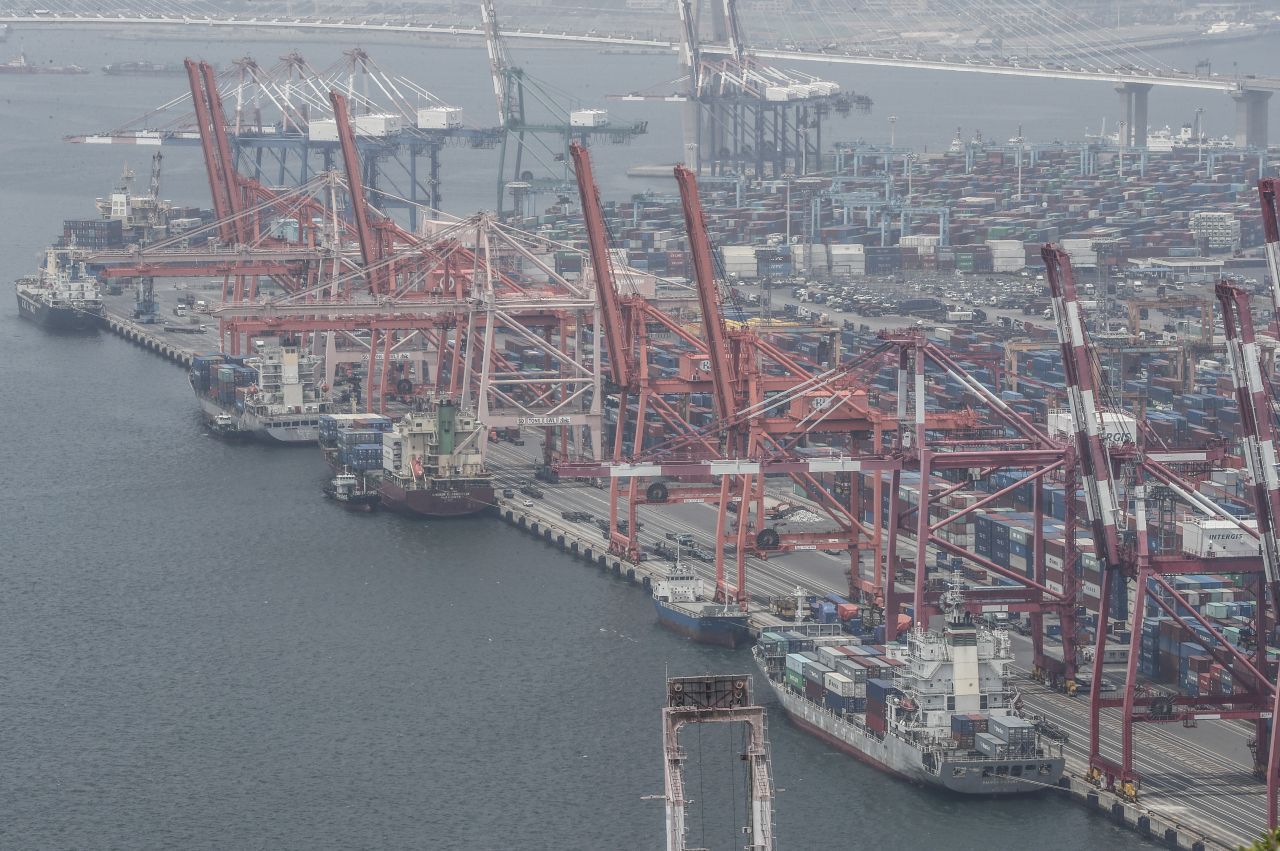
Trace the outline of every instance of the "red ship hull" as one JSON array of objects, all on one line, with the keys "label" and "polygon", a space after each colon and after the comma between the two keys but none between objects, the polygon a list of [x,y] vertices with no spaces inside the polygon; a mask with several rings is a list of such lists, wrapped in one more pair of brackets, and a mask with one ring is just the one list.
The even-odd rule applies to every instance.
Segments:
[{"label": "red ship hull", "polygon": [[443,518],[473,515],[487,511],[494,505],[495,496],[493,488],[490,484],[473,483],[452,485],[443,483],[433,488],[407,490],[384,478],[380,485],[383,508],[416,516],[432,518]]}]

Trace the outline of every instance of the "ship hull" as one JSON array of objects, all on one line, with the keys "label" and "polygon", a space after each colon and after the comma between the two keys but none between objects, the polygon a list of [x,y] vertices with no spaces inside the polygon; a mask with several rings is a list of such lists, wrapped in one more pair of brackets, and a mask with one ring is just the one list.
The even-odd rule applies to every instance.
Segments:
[{"label": "ship hull", "polygon": [[20,316],[48,330],[80,333],[97,331],[103,323],[102,313],[69,307],[52,307],[22,292],[17,292],[17,299]]},{"label": "ship hull", "polygon": [[658,622],[666,628],[700,643],[734,649],[747,643],[749,636],[745,616],[702,616],[665,605],[662,601],[654,600]]},{"label": "ship hull", "polygon": [[[225,407],[211,399],[198,397],[202,408],[211,421],[220,414],[230,415],[235,420],[237,439],[252,439],[274,445],[305,446],[313,446],[319,438],[318,424],[298,425],[286,425],[285,422],[295,422],[299,420],[283,421],[278,422],[262,418],[250,412],[241,412],[232,407]],[[298,419],[310,423],[314,421],[318,423],[319,413],[318,414],[296,415]]]},{"label": "ship hull", "polygon": [[765,678],[790,721],[802,729],[841,751],[898,778],[964,795],[986,795],[999,796],[1034,793],[1056,785],[1065,770],[1065,760],[1060,757],[1031,756],[997,759],[944,756],[936,773],[925,768],[920,751],[908,742],[893,735],[879,736],[859,724],[852,723],[795,693],[765,674]]},{"label": "ship hull", "polygon": [[493,487],[489,484],[472,483],[453,485],[442,483],[432,488],[406,489],[385,477],[379,487],[382,506],[390,510],[413,516],[431,518],[462,517],[486,512],[493,506],[495,497]]}]

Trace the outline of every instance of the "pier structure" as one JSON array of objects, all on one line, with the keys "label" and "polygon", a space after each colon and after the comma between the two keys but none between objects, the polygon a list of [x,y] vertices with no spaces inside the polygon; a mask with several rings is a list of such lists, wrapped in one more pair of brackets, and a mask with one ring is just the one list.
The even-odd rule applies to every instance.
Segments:
[{"label": "pier structure", "polygon": [[[1212,699],[1142,695],[1132,688],[1121,698],[1105,698],[1095,675],[1090,691],[1089,782],[1132,803],[1142,790],[1133,747],[1135,725],[1229,717],[1267,721],[1276,691],[1266,662],[1233,648],[1199,616],[1167,576],[1220,572],[1253,575],[1261,636],[1267,635],[1267,609],[1257,575],[1267,575],[1261,558],[1217,559],[1151,551],[1148,502],[1171,495],[1207,517],[1226,514],[1196,491],[1195,476],[1222,459],[1209,450],[1183,451],[1121,426],[1092,379],[1094,356],[1062,255],[1045,251],[1074,424],[1066,439],[1044,432],[963,371],[949,354],[916,332],[886,332],[872,351],[846,360],[834,344],[816,359],[793,356],[771,342],[768,333],[728,322],[692,171],[676,169],[693,256],[700,326],[692,330],[662,311],[648,280],[615,268],[582,148],[574,151],[591,240],[589,273],[573,279],[556,273],[543,245],[482,215],[469,224],[441,225],[426,238],[405,232],[359,203],[350,222],[336,222],[337,203],[275,192],[233,170],[210,69],[189,66],[217,219],[215,253],[200,259],[152,252],[117,258],[131,269],[207,269],[209,262],[228,264],[218,315],[227,349],[250,350],[253,338],[288,333],[316,345],[323,334],[368,341],[368,378],[385,404],[393,353],[406,334],[435,340],[436,353],[419,364],[434,371],[434,391],[492,400],[487,417],[513,416],[515,426],[544,430],[544,464],[561,477],[609,480],[608,555],[620,571],[640,563],[636,508],[696,500],[716,505],[714,564],[718,597],[750,608],[746,561],[833,545],[849,554],[849,592],[883,619],[886,639],[896,634],[901,614],[920,624],[936,611],[937,576],[957,563],[929,564],[931,548],[999,580],[974,590],[972,613],[1027,612],[1033,617],[1034,664],[1040,677],[1071,685],[1084,642],[1074,564],[1055,588],[1045,566],[1042,482],[1057,481],[1086,495],[1090,536],[1103,570],[1093,633],[1097,660],[1113,622],[1134,622],[1127,684],[1132,684],[1146,600],[1132,614],[1119,604],[1121,584],[1131,581],[1241,683],[1240,694]],[[1024,576],[947,537],[946,527],[1001,497],[1008,487],[974,502],[952,503],[948,498],[1003,469],[1021,469],[1036,491],[1030,569]],[[764,505],[770,475],[797,484],[837,528],[799,532],[771,522]],[[817,477],[868,474],[889,486],[888,509],[868,521],[826,487]],[[330,195],[342,187],[351,204],[362,197],[362,175],[342,94],[331,92],[346,176],[326,178]],[[975,401],[970,410],[931,411],[929,376],[942,373],[965,386]],[[880,358],[896,363],[897,390],[871,403],[864,373]],[[330,223],[328,234],[318,225],[297,241],[269,235],[268,219],[289,214]],[[542,369],[516,368],[502,357],[502,337],[519,345],[543,340]],[[717,419],[699,427],[680,414],[681,397],[710,396]],[[647,375],[651,331],[655,347],[682,363],[675,379]],[[1275,801],[1274,745],[1259,732],[1254,747]],[[1062,627],[1063,658],[1047,653],[1041,631],[1050,618]],[[1237,376],[1257,368],[1241,334]],[[1077,521],[1069,513],[1063,537],[1075,547]],[[869,544],[874,554],[870,582],[859,553]],[[1107,756],[1107,737],[1121,736],[1121,757]],[[919,477],[916,502],[910,502],[905,473]],[[231,260],[215,254],[221,244],[246,252]],[[737,578],[727,578],[725,554],[737,561]],[[1120,731],[1102,709],[1122,709]],[[624,484],[629,525],[619,527]],[[262,298],[267,284],[286,295]]]}]

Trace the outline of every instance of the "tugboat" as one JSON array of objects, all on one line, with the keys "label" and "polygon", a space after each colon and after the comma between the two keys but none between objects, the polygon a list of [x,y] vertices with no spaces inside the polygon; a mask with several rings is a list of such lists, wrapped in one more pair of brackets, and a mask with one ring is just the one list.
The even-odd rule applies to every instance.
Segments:
[{"label": "tugboat", "polygon": [[242,441],[250,439],[253,435],[250,431],[240,428],[236,419],[229,414],[221,413],[213,417],[208,424],[211,433],[216,437],[230,441]]},{"label": "tugboat", "polygon": [[45,265],[37,275],[24,277],[14,283],[20,315],[48,330],[85,332],[98,330],[104,322],[104,308],[97,279],[84,273],[83,266],[77,266],[69,271],[59,265],[57,250],[49,249]]},{"label": "tugboat", "polygon": [[334,476],[323,488],[326,497],[337,502],[349,511],[370,512],[376,509],[380,502],[380,495],[377,490],[368,489],[366,479],[349,472],[341,472]]},{"label": "tugboat", "polygon": [[714,595],[706,593],[703,582],[692,570],[684,565],[677,552],[677,558],[665,577],[658,579],[653,588],[653,598],[659,622],[666,627],[699,643],[735,648],[746,643],[749,638],[746,613],[737,606],[720,604],[711,601]]}]

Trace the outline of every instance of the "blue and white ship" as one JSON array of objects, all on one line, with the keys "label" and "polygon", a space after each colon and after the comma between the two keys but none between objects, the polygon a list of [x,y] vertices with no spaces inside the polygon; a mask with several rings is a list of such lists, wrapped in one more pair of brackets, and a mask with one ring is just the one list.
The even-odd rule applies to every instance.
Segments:
[{"label": "blue and white ship", "polygon": [[739,606],[715,603],[709,587],[678,558],[665,577],[654,582],[653,597],[659,622],[665,626],[700,643],[736,648],[749,642],[747,615]]}]

